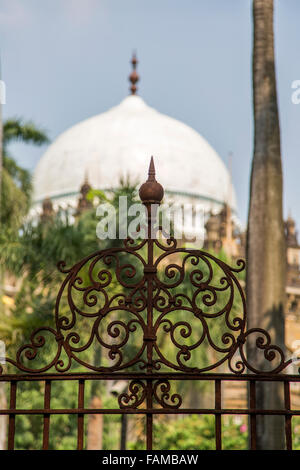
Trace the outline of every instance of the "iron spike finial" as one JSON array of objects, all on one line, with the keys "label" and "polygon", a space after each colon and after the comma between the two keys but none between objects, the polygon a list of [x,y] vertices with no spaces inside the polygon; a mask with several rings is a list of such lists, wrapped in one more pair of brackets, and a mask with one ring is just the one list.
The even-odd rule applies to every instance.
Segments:
[{"label": "iron spike finial", "polygon": [[155,181],[155,168],[153,156],[151,156],[150,165],[149,163],[148,177],[148,181]]},{"label": "iron spike finial", "polygon": [[131,62],[132,66],[132,71],[129,77],[129,81],[131,82],[130,91],[131,91],[131,95],[135,95],[137,92],[137,88],[136,84],[139,80],[139,76],[137,73],[136,69],[138,62],[135,51],[132,56]]},{"label": "iron spike finial", "polygon": [[148,173],[148,178],[146,182],[142,184],[139,190],[140,200],[145,204],[160,204],[164,194],[164,190],[161,184],[156,181],[155,175],[155,171],[154,160],[152,156],[151,158]]}]

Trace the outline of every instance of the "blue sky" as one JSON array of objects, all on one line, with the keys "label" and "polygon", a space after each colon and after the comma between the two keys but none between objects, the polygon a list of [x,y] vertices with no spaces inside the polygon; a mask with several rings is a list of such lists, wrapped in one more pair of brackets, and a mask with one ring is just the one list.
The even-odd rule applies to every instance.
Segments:
[{"label": "blue sky", "polygon": [[[0,35],[2,75],[7,87],[7,102],[3,107],[4,117],[19,116],[33,120],[48,131],[52,140],[70,126],[92,115],[100,113],[119,103],[128,93],[129,60],[133,49],[138,51],[140,77],[139,92],[146,102],[160,111],[189,124],[206,138],[228,165],[228,153],[233,152],[232,163],[233,180],[236,190],[241,221],[246,222],[249,193],[249,180],[253,143],[251,68],[252,27],[251,0],[117,0],[2,0],[0,8]],[[299,46],[300,42],[300,0],[275,0],[275,30],[277,75],[284,172],[284,198],[285,216],[290,210],[300,227],[300,158],[300,105],[291,104],[292,82],[300,78]],[[11,147],[11,151],[23,166],[33,169],[44,150],[17,144]]]}]

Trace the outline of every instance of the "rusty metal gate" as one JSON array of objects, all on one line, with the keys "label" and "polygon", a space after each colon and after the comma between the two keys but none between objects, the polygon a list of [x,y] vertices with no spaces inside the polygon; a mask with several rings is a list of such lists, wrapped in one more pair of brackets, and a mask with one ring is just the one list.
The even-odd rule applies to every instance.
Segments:
[{"label": "rusty metal gate", "polygon": [[[238,277],[245,267],[244,261],[239,260],[234,268],[207,252],[180,247],[174,238],[159,238],[158,234],[162,229],[156,216],[157,208],[163,197],[163,187],[156,181],[153,160],[151,160],[148,180],[140,187],[140,197],[147,210],[146,236],[141,240],[126,239],[122,248],[118,247],[93,253],[69,269],[61,261],[58,266],[65,277],[58,293],[55,309],[55,327],[39,328],[32,333],[29,343],[19,348],[15,358],[6,358],[7,365],[18,370],[12,375],[1,369],[0,381],[10,383],[10,397],[8,409],[0,410],[1,415],[8,415],[8,449],[14,449],[17,415],[39,415],[43,417],[42,449],[48,449],[51,417],[58,414],[77,415],[77,450],[84,449],[84,417],[94,414],[141,415],[146,417],[146,449],[153,449],[153,419],[155,415],[172,414],[214,415],[215,419],[215,447],[222,450],[222,415],[249,415],[251,450],[256,448],[256,417],[263,415],[281,415],[285,421],[286,449],[292,449],[292,416],[300,416],[300,411],[291,406],[291,384],[300,382],[300,376],[285,373],[293,359],[286,359],[282,349],[272,344],[269,333],[259,328],[246,329],[246,308],[244,294]],[[127,388],[118,394],[118,407],[113,409],[89,408],[85,406],[85,388],[87,381],[127,381]],[[214,385],[214,406],[203,408],[184,407],[184,396],[171,390],[180,381],[208,381]],[[281,382],[284,392],[284,405],[282,409],[259,409],[256,404],[257,383],[270,382]],[[73,381],[78,388],[78,407],[64,409],[51,408],[51,389],[54,381]],[[44,383],[44,406],[39,409],[19,409],[17,399],[18,383],[36,381]],[[244,408],[228,408],[223,406],[223,384],[229,380],[248,384],[248,406]],[[269,367],[258,370],[246,357],[246,344],[250,336],[255,338],[255,344]],[[88,350],[94,348],[101,350],[101,362],[92,360]],[[42,350],[50,350],[53,357],[43,364]],[[197,355],[199,351],[205,351],[204,360]],[[219,326],[213,336],[214,324],[219,321]],[[84,339],[80,327],[84,324]]]}]

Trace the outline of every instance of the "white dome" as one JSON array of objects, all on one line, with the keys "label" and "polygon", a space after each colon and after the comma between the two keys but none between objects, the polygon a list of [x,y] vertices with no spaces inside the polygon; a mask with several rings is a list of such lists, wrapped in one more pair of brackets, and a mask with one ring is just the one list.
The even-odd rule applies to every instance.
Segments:
[{"label": "white dome", "polygon": [[212,205],[225,203],[231,198],[231,205],[235,210],[236,206],[234,191],[232,187],[229,173],[221,159],[205,139],[190,127],[151,108],[139,96],[128,96],[117,106],[104,113],[95,116],[77,124],[60,135],[47,150],[37,165],[34,175],[34,202],[38,204],[46,197],[62,200],[66,200],[77,195],[86,175],[93,189],[110,189],[119,187],[120,177],[129,175],[132,182],[145,182],[150,156],[154,156],[158,181],[164,186],[166,192],[179,196],[200,199]]}]

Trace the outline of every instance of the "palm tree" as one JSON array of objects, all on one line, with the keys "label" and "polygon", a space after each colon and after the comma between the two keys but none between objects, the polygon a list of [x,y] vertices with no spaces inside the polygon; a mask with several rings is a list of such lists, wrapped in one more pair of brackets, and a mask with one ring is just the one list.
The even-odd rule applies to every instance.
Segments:
[{"label": "palm tree", "polygon": [[[8,151],[8,145],[14,141],[20,141],[37,145],[41,145],[48,142],[48,137],[43,131],[39,129],[31,122],[24,122],[20,119],[9,119],[2,124],[2,113],[0,116],[0,227],[1,239],[6,241],[10,240],[13,231],[17,230],[22,218],[26,213],[29,207],[31,187],[30,175],[28,171],[18,166],[16,162],[10,155]],[[6,419],[3,415],[0,420],[0,449],[5,449],[5,437]],[[0,266],[0,314],[3,314],[3,305],[2,301],[3,297],[4,271]],[[6,398],[5,393],[4,384],[0,383],[0,408],[5,405]]]},{"label": "palm tree", "polygon": [[31,122],[25,122],[21,119],[9,119],[5,121],[3,125],[2,154],[1,178],[2,182],[1,187],[1,228],[15,227],[20,223],[21,219],[29,208],[31,191],[31,182],[30,173],[26,170],[20,167],[9,153],[8,148],[9,144],[13,142],[20,141],[26,143],[37,145],[41,145],[48,142],[48,138],[46,134],[43,130],[39,129]]},{"label": "palm tree", "polygon": [[[285,268],[284,231],[282,209],[282,174],[279,121],[277,104],[274,53],[273,20],[273,0],[253,0],[254,41],[253,48],[253,90],[255,135],[252,167],[247,242],[247,278],[246,282],[248,311],[248,327],[261,327],[269,332],[273,342],[284,349],[284,311],[285,289]],[[284,449],[284,424],[280,416],[257,416],[257,449]],[[277,385],[261,382],[256,389],[258,408],[277,409],[282,408],[282,395]],[[248,360],[260,370],[266,362],[252,341],[248,346]]]}]

